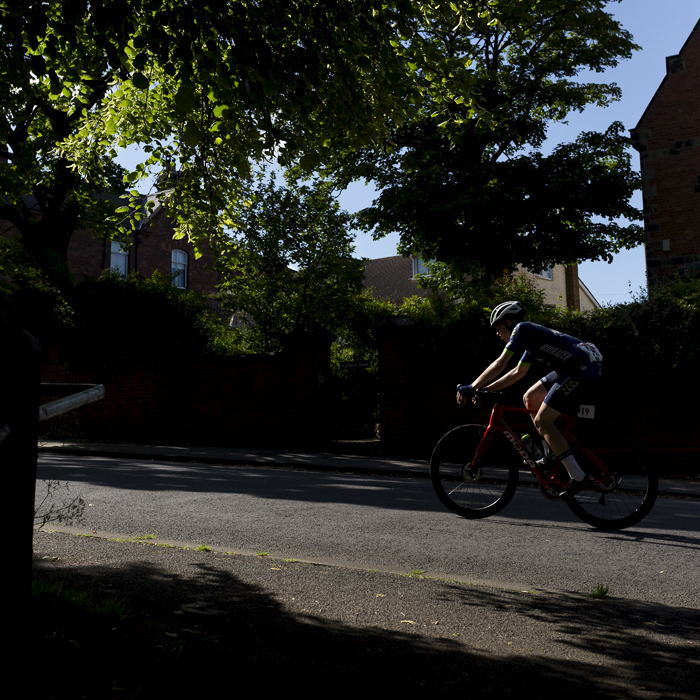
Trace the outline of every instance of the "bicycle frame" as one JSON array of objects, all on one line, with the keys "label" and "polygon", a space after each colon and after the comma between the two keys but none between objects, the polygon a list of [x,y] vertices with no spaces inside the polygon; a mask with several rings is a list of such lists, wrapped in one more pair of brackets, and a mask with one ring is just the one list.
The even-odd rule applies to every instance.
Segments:
[{"label": "bicycle frame", "polygon": [[[544,490],[561,491],[569,481],[569,475],[559,462],[555,463],[551,472],[546,472],[536,462],[504,419],[505,413],[533,414],[537,411],[525,408],[497,404],[493,407],[487,429],[472,459],[470,470],[473,474],[478,468],[479,463],[490,443],[493,435],[497,431],[501,432],[538,480]],[[609,480],[609,469],[596,456],[580,444],[573,432],[574,427],[577,421],[577,416],[562,414],[565,423],[563,435],[570,446],[574,446],[585,454],[601,472],[601,478],[595,478],[594,481],[603,482]]]}]

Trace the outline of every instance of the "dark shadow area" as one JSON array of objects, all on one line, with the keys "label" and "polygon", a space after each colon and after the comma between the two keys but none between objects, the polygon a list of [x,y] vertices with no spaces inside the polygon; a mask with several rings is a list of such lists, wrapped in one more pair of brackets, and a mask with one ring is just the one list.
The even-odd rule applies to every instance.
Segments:
[{"label": "dark shadow area", "polygon": [[615,601],[589,602],[563,596],[532,596],[437,582],[414,582],[433,586],[436,595],[450,601],[457,616],[462,605],[493,609],[499,606],[557,626],[583,648],[596,650],[617,663],[608,667],[573,660],[549,659],[544,655],[496,655],[477,651],[452,639],[337,622],[331,610],[324,615],[291,613],[271,592],[236,575],[230,558],[180,551],[154,556],[154,548],[112,542],[118,553],[105,555],[106,542],[84,546],[95,551],[81,563],[64,566],[43,561],[41,551],[35,552],[35,570],[45,579],[73,587],[126,596],[135,614],[123,620],[102,616],[78,617],[69,605],[59,605],[50,597],[34,599],[33,614],[35,672],[31,696],[38,699],[214,697],[247,689],[276,692],[301,688],[333,693],[423,691],[430,697],[513,698],[565,697],[569,700],[602,698],[692,698],[697,686],[700,611]]},{"label": "dark shadow area", "polygon": [[[686,536],[675,534],[666,534],[653,531],[625,530],[617,532],[609,532],[591,529],[591,535],[601,540],[601,547],[606,547],[609,542],[636,542],[667,547],[673,547],[700,551],[700,533],[696,533],[695,536]],[[548,523],[544,525],[537,523],[530,524],[524,522],[520,523],[502,523],[506,527],[539,527],[545,533],[565,529],[571,529],[572,524]],[[575,528],[576,523],[572,523]]]},{"label": "dark shadow area", "polygon": [[[414,509],[414,505],[420,509],[439,512],[444,510],[432,491],[427,480],[301,469],[292,467],[243,466],[194,464],[174,464],[166,462],[148,462],[87,457],[73,458],[43,456],[37,469],[38,479],[54,479],[118,489],[148,491],[185,491],[194,493],[245,494],[259,498],[285,499],[313,503],[348,503],[390,508]],[[423,487],[419,491],[414,487],[417,482]]]}]

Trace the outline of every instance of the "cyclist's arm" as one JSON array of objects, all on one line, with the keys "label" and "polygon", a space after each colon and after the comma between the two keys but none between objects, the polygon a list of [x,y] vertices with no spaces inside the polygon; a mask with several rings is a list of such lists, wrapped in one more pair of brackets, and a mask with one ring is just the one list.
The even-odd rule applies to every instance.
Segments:
[{"label": "cyclist's arm", "polygon": [[514,384],[524,377],[528,372],[530,366],[521,363],[504,375],[486,387],[487,388],[492,391],[499,391],[508,387]]},{"label": "cyclist's arm", "polygon": [[529,352],[525,352],[517,366],[501,377],[497,379],[506,367],[513,353],[507,346],[501,356],[475,381],[483,383],[476,384],[476,382],[472,385],[474,388],[485,387],[492,391],[499,391],[517,382],[527,374],[530,368],[531,362]]},{"label": "cyclist's arm", "polygon": [[506,349],[504,349],[501,355],[471,384],[474,389],[484,387],[501,375],[506,368],[512,353]]}]

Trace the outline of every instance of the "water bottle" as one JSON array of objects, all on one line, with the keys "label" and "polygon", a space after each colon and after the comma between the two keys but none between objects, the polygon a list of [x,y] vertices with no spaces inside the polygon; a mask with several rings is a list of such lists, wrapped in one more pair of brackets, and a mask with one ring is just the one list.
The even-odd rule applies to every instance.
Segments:
[{"label": "water bottle", "polygon": [[530,455],[533,457],[534,461],[541,459],[544,455],[539,443],[540,442],[528,434],[524,434],[521,438],[521,442]]}]

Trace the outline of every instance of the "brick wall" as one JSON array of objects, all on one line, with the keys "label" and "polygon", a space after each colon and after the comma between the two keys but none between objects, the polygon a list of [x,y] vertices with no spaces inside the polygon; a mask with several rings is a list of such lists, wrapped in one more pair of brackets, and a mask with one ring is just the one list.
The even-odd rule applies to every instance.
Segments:
[{"label": "brick wall", "polygon": [[76,283],[80,282],[87,277],[98,277],[106,269],[110,268],[110,243],[101,238],[96,238],[88,231],[81,229],[75,231],[69,243],[67,255],[71,272]]},{"label": "brick wall", "polygon": [[219,274],[212,269],[214,262],[213,255],[206,243],[202,244],[202,257],[195,260],[194,247],[187,239],[173,240],[174,229],[171,220],[161,211],[153,217],[153,221],[139,232],[140,243],[136,248],[132,245],[130,249],[130,269],[137,265],[139,274],[148,278],[156,269],[167,278],[171,276],[171,252],[176,249],[186,252],[188,256],[188,288],[206,293],[216,292],[216,285],[220,279]]},{"label": "brick wall", "polygon": [[328,438],[329,416],[325,388],[329,372],[331,335],[321,329],[309,328],[289,334],[284,351],[275,354],[231,357],[213,357],[204,363],[193,364],[183,360],[153,372],[135,369],[112,376],[100,376],[68,370],[57,346],[47,349],[42,368],[42,382],[70,382],[103,383],[106,391],[104,399],[41,424],[43,434],[88,439],[143,442],[166,441],[176,444],[215,444],[235,446],[274,445],[285,447],[297,444],[317,446]]},{"label": "brick wall", "polygon": [[700,274],[700,21],[678,55],[667,59],[667,75],[632,134],[633,144],[640,154],[646,238],[647,272],[649,284],[676,274]]},{"label": "brick wall", "polygon": [[456,405],[455,396],[457,383],[470,383],[483,367],[471,366],[459,348],[451,347],[434,350],[420,342],[418,331],[409,321],[400,318],[386,320],[377,331],[379,342],[378,354],[379,420],[382,453],[428,459],[437,440],[449,429],[468,422],[488,422],[488,412],[474,410],[468,414]]}]

